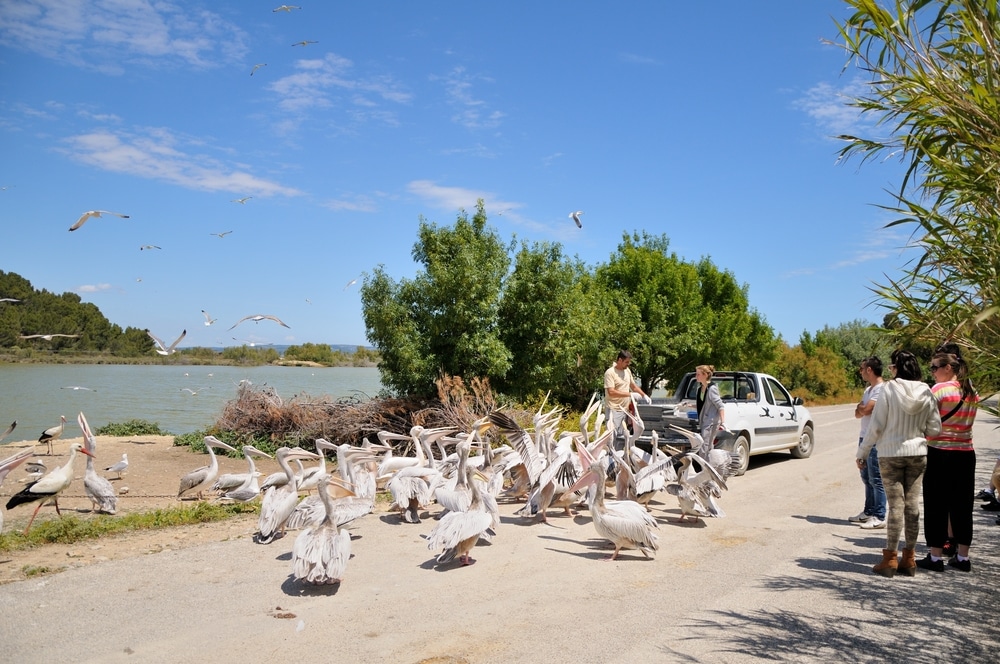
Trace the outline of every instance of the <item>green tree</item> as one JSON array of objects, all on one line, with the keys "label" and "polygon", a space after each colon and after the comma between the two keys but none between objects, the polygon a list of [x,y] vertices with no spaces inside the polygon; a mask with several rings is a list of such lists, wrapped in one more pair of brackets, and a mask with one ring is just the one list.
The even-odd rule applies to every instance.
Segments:
[{"label": "green tree", "polygon": [[597,276],[616,297],[631,303],[638,311],[639,325],[634,328],[624,327],[615,341],[632,352],[637,375],[641,375],[642,387],[647,392],[663,378],[674,382],[698,364],[713,364],[720,368],[756,367],[771,361],[775,355],[777,347],[773,331],[756,311],[750,309],[747,288],[739,285],[732,272],[720,270],[706,257],[694,264],[682,260],[669,250],[669,240],[664,236],[643,234],[623,235],[622,242],[608,264],[598,267]]},{"label": "green tree", "polygon": [[506,281],[499,311],[501,339],[511,352],[511,366],[506,376],[495,381],[495,388],[521,400],[551,391],[553,400],[579,408],[584,406],[594,390],[602,389],[601,376],[615,350],[613,339],[625,329],[638,329],[638,311],[634,306],[617,298],[592,278],[582,261],[567,258],[558,244],[538,243],[531,246],[523,243],[516,256],[514,269]]},{"label": "green tree", "polygon": [[898,155],[907,170],[892,205],[883,207],[901,216],[888,225],[910,227],[918,258],[901,268],[901,275],[873,287],[881,305],[890,311],[892,333],[898,338],[917,339],[933,347],[949,338],[964,346],[981,389],[996,389],[1000,375],[1000,278],[1000,84],[1000,11],[994,0],[896,0],[886,7],[873,0],[845,0],[855,13],[838,28],[849,59],[871,74],[867,91],[850,103],[877,120],[877,137],[844,135],[843,157],[859,156],[864,161]]},{"label": "green tree", "polygon": [[[848,384],[854,387],[863,387],[868,384],[859,376],[858,368],[862,360],[875,354],[887,365],[890,354],[894,347],[886,331],[868,322],[861,320],[856,320],[848,323],[843,323],[835,327],[826,326],[816,333],[812,348],[819,347],[828,348],[842,359],[842,364]],[[802,343],[803,348],[808,349],[809,345]],[[804,334],[802,339],[807,339],[808,335]],[[807,354],[811,354],[811,350],[806,350]]]},{"label": "green tree", "polygon": [[292,360],[314,362],[330,366],[334,364],[334,354],[332,348],[327,344],[307,343],[289,346],[284,353],[285,360]]},{"label": "green tree", "polygon": [[436,392],[434,381],[442,374],[470,377],[504,377],[510,366],[511,354],[499,338],[498,313],[502,283],[510,262],[508,251],[493,229],[487,228],[484,204],[480,199],[472,219],[462,210],[453,227],[439,227],[421,219],[412,258],[424,268],[411,280],[392,281],[380,265],[362,287],[361,292],[367,337],[383,357],[380,366],[383,381],[390,390],[412,395],[433,396]]}]

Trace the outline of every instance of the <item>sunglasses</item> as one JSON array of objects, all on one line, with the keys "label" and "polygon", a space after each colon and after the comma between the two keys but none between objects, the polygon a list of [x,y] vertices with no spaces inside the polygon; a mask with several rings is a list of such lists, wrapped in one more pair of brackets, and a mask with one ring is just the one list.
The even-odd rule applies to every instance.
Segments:
[{"label": "sunglasses", "polygon": [[936,365],[932,364],[930,365],[930,369],[933,373],[933,371],[947,367],[949,365]]}]

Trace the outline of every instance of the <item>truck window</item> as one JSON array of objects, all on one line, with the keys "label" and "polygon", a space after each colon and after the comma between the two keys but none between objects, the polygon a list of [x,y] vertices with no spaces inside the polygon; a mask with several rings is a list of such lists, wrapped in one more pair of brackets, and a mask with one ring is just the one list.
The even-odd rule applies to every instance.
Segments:
[{"label": "truck window", "polygon": [[770,378],[765,378],[770,392],[768,393],[773,394],[773,400],[769,399],[770,402],[779,406],[792,406],[792,400],[790,396],[778,382]]}]

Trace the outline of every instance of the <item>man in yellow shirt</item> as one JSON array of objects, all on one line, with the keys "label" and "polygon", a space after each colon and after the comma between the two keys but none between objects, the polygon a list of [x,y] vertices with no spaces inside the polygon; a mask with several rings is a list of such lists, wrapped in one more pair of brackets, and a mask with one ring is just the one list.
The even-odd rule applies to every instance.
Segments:
[{"label": "man in yellow shirt", "polygon": [[623,449],[626,435],[624,423],[631,406],[631,393],[636,392],[642,396],[646,403],[651,403],[651,399],[635,382],[629,367],[631,362],[631,353],[626,350],[619,350],[615,363],[606,370],[604,377],[606,416],[608,427],[615,431],[615,439],[614,446],[617,451]]}]

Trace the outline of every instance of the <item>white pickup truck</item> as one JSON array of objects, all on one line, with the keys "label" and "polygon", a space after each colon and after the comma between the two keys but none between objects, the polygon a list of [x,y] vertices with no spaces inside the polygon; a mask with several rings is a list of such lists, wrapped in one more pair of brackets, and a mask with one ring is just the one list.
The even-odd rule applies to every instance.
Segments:
[{"label": "white pickup truck", "polygon": [[[810,414],[800,397],[793,398],[777,379],[765,373],[737,371],[717,371],[711,380],[718,388],[724,404],[726,430],[719,433],[715,446],[732,452],[740,459],[735,473],[742,476],[749,464],[749,456],[788,449],[794,458],[806,458],[811,455],[814,444],[814,429]],[[685,375],[679,383],[674,396],[665,403],[637,404],[637,411],[645,426],[645,432],[639,439],[639,443],[649,443],[651,430],[656,430],[660,441],[681,448],[688,447],[687,440],[669,428],[671,424],[697,431],[696,401],[699,386],[692,371]]]}]

